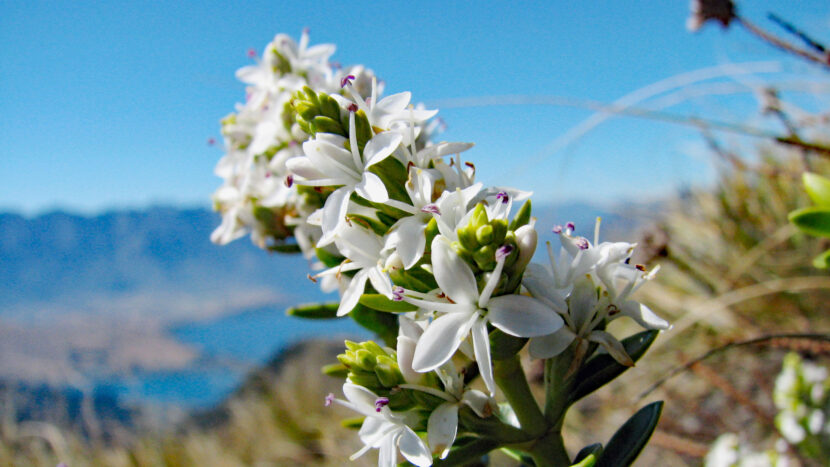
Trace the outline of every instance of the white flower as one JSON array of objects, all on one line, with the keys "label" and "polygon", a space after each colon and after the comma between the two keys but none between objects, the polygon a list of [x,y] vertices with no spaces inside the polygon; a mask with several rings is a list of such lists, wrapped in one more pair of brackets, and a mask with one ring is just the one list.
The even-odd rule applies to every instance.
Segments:
[{"label": "white flower", "polygon": [[[385,130],[393,129],[393,122],[413,122],[419,124],[437,114],[437,110],[425,110],[409,108],[411,97],[411,92],[404,92],[385,97],[379,100],[379,93],[377,87],[377,81],[373,76],[371,96],[365,99],[350,85],[350,81],[344,81],[344,87],[351,95],[359,110],[363,110],[372,126]],[[394,128],[400,130],[404,128]]]},{"label": "white flower", "polygon": [[395,132],[384,132],[376,135],[366,143],[362,155],[359,150],[356,137],[354,113],[350,113],[350,151],[345,149],[346,139],[338,135],[319,132],[314,139],[303,143],[303,149],[306,157],[295,157],[286,162],[287,170],[300,177],[293,180],[296,184],[312,186],[341,186],[327,197],[322,216],[323,237],[318,241],[318,246],[323,246],[334,240],[334,235],[346,225],[346,216],[350,195],[355,192],[360,196],[372,202],[383,203],[389,200],[387,190],[380,178],[367,170],[371,166],[380,162],[387,157],[400,145],[401,135]]},{"label": "white flower", "polygon": [[487,324],[491,323],[506,333],[517,337],[534,337],[552,333],[563,325],[562,319],[541,302],[529,297],[518,295],[491,296],[500,278],[506,255],[510,252],[500,251],[497,255],[497,265],[480,294],[471,267],[451,248],[450,240],[439,235],[432,242],[432,267],[435,278],[445,298],[409,291],[398,292],[401,299],[427,310],[438,312],[442,314],[431,322],[419,340],[415,349],[412,365],[417,372],[426,372],[434,370],[449,361],[467,335],[472,335],[474,354],[482,377],[491,394],[495,394],[495,384],[491,362]]},{"label": "white flower", "polygon": [[365,446],[360,450],[351,456],[350,460],[356,459],[372,448],[379,449],[378,467],[395,467],[397,463],[397,453],[398,449],[408,461],[420,467],[432,466],[432,457],[428,448],[418,435],[407,425],[407,414],[394,413],[387,407],[388,399],[379,397],[364,387],[349,383],[343,385],[343,393],[349,401],[333,400],[341,405],[348,407],[366,416],[358,435]]}]

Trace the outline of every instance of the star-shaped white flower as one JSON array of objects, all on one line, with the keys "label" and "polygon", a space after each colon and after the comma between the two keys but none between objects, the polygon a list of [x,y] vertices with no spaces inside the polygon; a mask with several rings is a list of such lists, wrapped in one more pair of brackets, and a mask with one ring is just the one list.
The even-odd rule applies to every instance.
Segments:
[{"label": "star-shaped white flower", "polygon": [[437,311],[440,315],[431,322],[419,340],[414,352],[412,366],[417,372],[428,372],[436,369],[448,361],[459,347],[462,341],[471,334],[475,358],[484,381],[491,394],[496,393],[491,360],[487,324],[490,323],[508,334],[519,337],[534,337],[552,333],[563,325],[563,319],[543,303],[530,297],[518,295],[491,296],[500,278],[505,258],[509,252],[504,246],[497,254],[497,265],[483,289],[479,293],[475,277],[469,265],[452,249],[450,240],[440,235],[432,241],[432,269],[443,296],[439,299],[433,295],[397,289],[394,296],[429,311]]},{"label": "star-shaped white flower", "polygon": [[318,133],[315,138],[302,144],[305,157],[294,157],[285,162],[288,170],[295,175],[294,182],[300,185],[317,186],[341,186],[328,196],[322,212],[322,225],[323,235],[318,242],[318,246],[323,246],[334,240],[334,235],[345,226],[350,195],[354,193],[372,202],[383,203],[389,200],[388,193],[385,186],[379,177],[367,169],[380,162],[390,155],[401,143],[401,134],[394,132],[385,132],[377,134],[367,142],[361,155],[356,138],[354,113],[350,113],[350,151],[345,148],[346,139],[339,135],[324,133]]},{"label": "star-shaped white flower", "polygon": [[400,450],[401,454],[410,462],[419,467],[427,467],[432,465],[432,457],[427,446],[407,424],[407,414],[394,413],[387,407],[388,399],[380,397],[363,387],[347,382],[343,387],[343,392],[348,401],[329,399],[358,412],[366,417],[359,432],[359,437],[365,446],[350,457],[350,461],[358,458],[370,449],[379,449],[379,467],[397,467],[397,451]]}]

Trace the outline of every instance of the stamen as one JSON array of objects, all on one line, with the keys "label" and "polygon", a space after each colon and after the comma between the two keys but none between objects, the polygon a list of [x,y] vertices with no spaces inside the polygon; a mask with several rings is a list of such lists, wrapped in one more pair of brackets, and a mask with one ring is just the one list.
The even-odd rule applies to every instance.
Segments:
[{"label": "stamen", "polygon": [[578,237],[575,242],[576,246],[582,250],[586,250],[588,249],[590,245],[588,240],[587,239],[583,237]]},{"label": "stamen", "polygon": [[293,186],[294,180],[293,176],[290,174],[285,177],[285,186],[289,188],[290,188]]},{"label": "stamen", "polygon": [[636,264],[635,267],[638,270],[642,272],[646,272],[646,269],[644,265],[640,264]]},{"label": "stamen", "polygon": [[392,288],[393,301],[402,301],[404,297],[403,296],[405,290],[404,288],[399,286],[396,286]]},{"label": "stamen", "polygon": [[566,225],[566,229],[571,230],[569,231],[574,231],[575,229],[575,224],[572,222],[568,222]]},{"label": "stamen", "polygon": [[329,393],[325,398],[324,406],[326,407],[330,407],[332,404],[334,400],[334,395],[333,393]]},{"label": "stamen", "polygon": [[252,59],[256,57],[257,53],[256,52],[253,48],[249,48],[247,52],[247,56]]},{"label": "stamen", "polygon": [[561,234],[561,233],[563,230],[563,226],[561,225],[556,225],[552,228],[552,232],[555,234]]},{"label": "stamen", "polygon": [[390,400],[386,397],[379,397],[375,402],[375,408],[376,412],[381,412],[382,408],[388,405]]},{"label": "stamen", "polygon": [[427,204],[421,208],[421,212],[436,214],[440,215],[441,213],[437,205],[435,204]]},{"label": "stamen", "polygon": [[270,178],[272,176],[272,172],[271,171],[267,171],[265,175],[266,178]]},{"label": "stamen", "polygon": [[340,80],[340,87],[343,88],[347,85],[351,85],[353,80],[355,80],[355,76],[353,75],[348,75]]},{"label": "stamen", "polygon": [[496,199],[501,201],[502,204],[507,204],[509,201],[509,197],[507,193],[503,191],[501,191],[496,195]]},{"label": "stamen", "polygon": [[207,143],[210,147],[211,146],[215,145],[216,141],[213,137],[209,137],[211,138],[208,138]]},{"label": "stamen", "polygon": [[314,283],[317,283],[317,279],[309,273],[308,272],[307,277],[308,279]]},{"label": "stamen", "polygon": [[351,103],[347,108],[348,111],[351,112],[355,112],[358,110],[358,106],[354,103]]},{"label": "stamen", "polygon": [[499,248],[498,248],[495,254],[495,259],[498,261],[502,261],[513,252],[514,248],[512,245],[505,245]]}]

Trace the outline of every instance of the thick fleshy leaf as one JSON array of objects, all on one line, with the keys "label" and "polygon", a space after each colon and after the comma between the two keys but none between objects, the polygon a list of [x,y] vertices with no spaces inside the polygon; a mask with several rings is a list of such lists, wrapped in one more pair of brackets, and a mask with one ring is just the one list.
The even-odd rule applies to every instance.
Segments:
[{"label": "thick fleshy leaf", "polygon": [[436,236],[431,245],[433,270],[435,278],[442,291],[456,303],[465,304],[476,304],[479,297],[475,277],[470,267],[452,248],[449,241],[442,236]]},{"label": "thick fleshy leaf", "polygon": [[384,341],[385,345],[392,347],[396,345],[398,330],[398,318],[396,314],[374,310],[359,304],[348,314],[357,324],[374,333]]},{"label": "thick fleshy leaf", "polygon": [[403,312],[416,311],[418,307],[404,301],[394,301],[381,294],[363,294],[360,298],[359,303],[370,308],[381,311],[397,313],[398,312]]},{"label": "thick fleshy leaf", "polygon": [[826,206],[830,207],[830,179],[827,178],[814,173],[806,172],[802,176],[803,184],[813,203],[819,206]]},{"label": "thick fleshy leaf", "polygon": [[599,467],[607,467],[628,466],[633,463],[650,438],[659,420],[663,405],[663,401],[658,401],[645,406],[635,414],[622,426],[618,430],[607,444],[595,466]]},{"label": "thick fleshy leaf", "polygon": [[360,182],[355,187],[355,191],[362,197],[370,201],[377,203],[384,203],[390,199],[386,188],[382,181],[376,174],[367,171],[363,173],[363,176]]},{"label": "thick fleshy leaf", "polygon": [[536,337],[550,334],[561,328],[564,323],[560,315],[543,303],[530,297],[519,295],[505,295],[491,298],[487,304],[489,312],[488,317],[492,324],[503,331],[517,337]]},{"label": "thick fleshy leaf", "polygon": [[[589,445],[580,450],[574,458],[575,465],[584,466],[592,465],[596,462],[596,458],[600,456],[603,450],[602,444],[598,443],[593,444]],[[593,459],[592,463],[582,464],[589,458]]]},{"label": "thick fleshy leaf", "polygon": [[418,342],[413,360],[413,368],[419,372],[427,372],[433,370],[449,360],[458,348],[462,340],[467,337],[474,321],[478,318],[478,313],[474,312],[468,313],[449,313],[439,317],[429,324]]},{"label": "thick fleshy leaf", "polygon": [[430,415],[428,421],[428,443],[432,450],[439,458],[443,459],[447,456],[456,436],[458,424],[458,404],[447,402],[437,407]]},{"label": "thick fleshy leaf", "polygon": [[356,273],[350,281],[348,286],[342,294],[340,305],[337,312],[337,316],[344,316],[347,314],[358,304],[360,297],[365,289],[366,282],[369,276],[367,270],[364,269]]},{"label": "thick fleshy leaf", "polygon": [[432,463],[432,456],[427,447],[412,429],[407,426],[402,426],[400,437],[398,442],[398,446],[403,456],[411,463],[419,467],[429,467]]},{"label": "thick fleshy leaf", "polygon": [[471,330],[474,352],[481,377],[489,391],[491,396],[495,396],[496,387],[491,358],[489,337],[487,331],[487,320],[484,318],[477,317],[474,322]]},{"label": "thick fleshy leaf", "polygon": [[332,319],[337,317],[337,310],[339,306],[339,302],[333,302],[331,303],[317,303],[297,305],[286,310],[286,315],[309,319]]},{"label": "thick fleshy leaf", "polygon": [[[581,366],[574,378],[575,384],[569,394],[569,405],[600,388],[630,368],[617,362],[611,355],[604,353],[598,353]],[[623,340],[622,344],[625,351],[631,358],[635,362],[641,358],[660,333],[656,329],[638,333]]]},{"label": "thick fleshy leaf", "polygon": [[821,269],[827,269],[830,265],[830,250],[827,250],[813,259],[813,263],[814,267]]},{"label": "thick fleshy leaf", "polygon": [[830,208],[823,206],[813,206],[796,210],[789,214],[789,220],[801,230],[811,235],[825,237],[830,237]]},{"label": "thick fleshy leaf", "polygon": [[574,340],[577,336],[566,326],[564,326],[552,334],[533,338],[530,342],[529,349],[531,357],[543,359],[551,358],[563,352]]}]

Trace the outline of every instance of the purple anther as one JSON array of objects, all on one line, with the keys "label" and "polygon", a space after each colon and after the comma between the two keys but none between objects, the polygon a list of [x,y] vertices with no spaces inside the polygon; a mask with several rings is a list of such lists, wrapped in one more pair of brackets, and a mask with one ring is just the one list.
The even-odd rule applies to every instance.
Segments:
[{"label": "purple anther", "polygon": [[304,33],[302,34],[306,34],[306,35],[310,33],[310,29],[309,27],[305,27],[302,32]]},{"label": "purple anther", "polygon": [[271,171],[267,171],[265,175],[266,178],[270,178],[272,176],[272,172]]},{"label": "purple anther", "polygon": [[358,106],[354,103],[352,103],[346,108],[351,112],[355,112],[358,110]]},{"label": "purple anther", "polygon": [[575,225],[573,222],[569,222],[566,224],[566,228],[571,231],[574,231],[575,229]]},{"label": "purple anther", "polygon": [[257,54],[255,50],[253,48],[249,48],[247,52],[247,56],[250,58],[255,58]]},{"label": "purple anther", "polygon": [[575,240],[575,244],[578,248],[582,250],[586,250],[588,249],[590,245],[589,241],[585,238],[584,237],[580,237],[576,239]]},{"label": "purple anther", "polygon": [[347,85],[351,85],[353,80],[355,79],[355,75],[347,75],[347,76],[341,79],[340,84],[341,88],[343,88]]},{"label": "purple anther", "polygon": [[421,209],[421,213],[422,212],[441,215],[439,208],[436,204],[426,204],[428,205],[424,205]]},{"label": "purple anther", "polygon": [[398,286],[394,286],[392,289],[392,300],[395,301],[402,301],[404,297],[405,288]]},{"label": "purple anther", "polygon": [[514,248],[512,245],[504,245],[497,249],[495,256],[495,260],[499,261],[503,260],[513,252]]},{"label": "purple anther", "polygon": [[325,398],[325,401],[324,406],[327,407],[331,406],[334,400],[334,395],[333,393],[329,393]]},{"label": "purple anther", "polygon": [[342,68],[342,64],[340,62],[336,61],[335,61],[331,63],[331,65],[334,69],[339,70]]},{"label": "purple anther", "polygon": [[553,233],[557,234],[561,234],[562,230],[563,232],[563,227],[560,225],[555,225],[552,229]]},{"label": "purple anther", "polygon": [[503,191],[501,191],[496,195],[496,199],[501,201],[502,204],[507,204],[509,201],[509,197],[507,193]]},{"label": "purple anther", "polygon": [[208,137],[207,143],[210,147],[211,146],[215,145],[216,141],[214,138],[210,137],[209,139]]},{"label": "purple anther", "polygon": [[388,405],[390,400],[386,397],[379,397],[375,402],[375,408],[376,412],[381,412],[382,408]]},{"label": "purple anther", "polygon": [[285,183],[286,187],[290,188],[293,186],[294,180],[293,175],[289,174],[285,177]]}]

